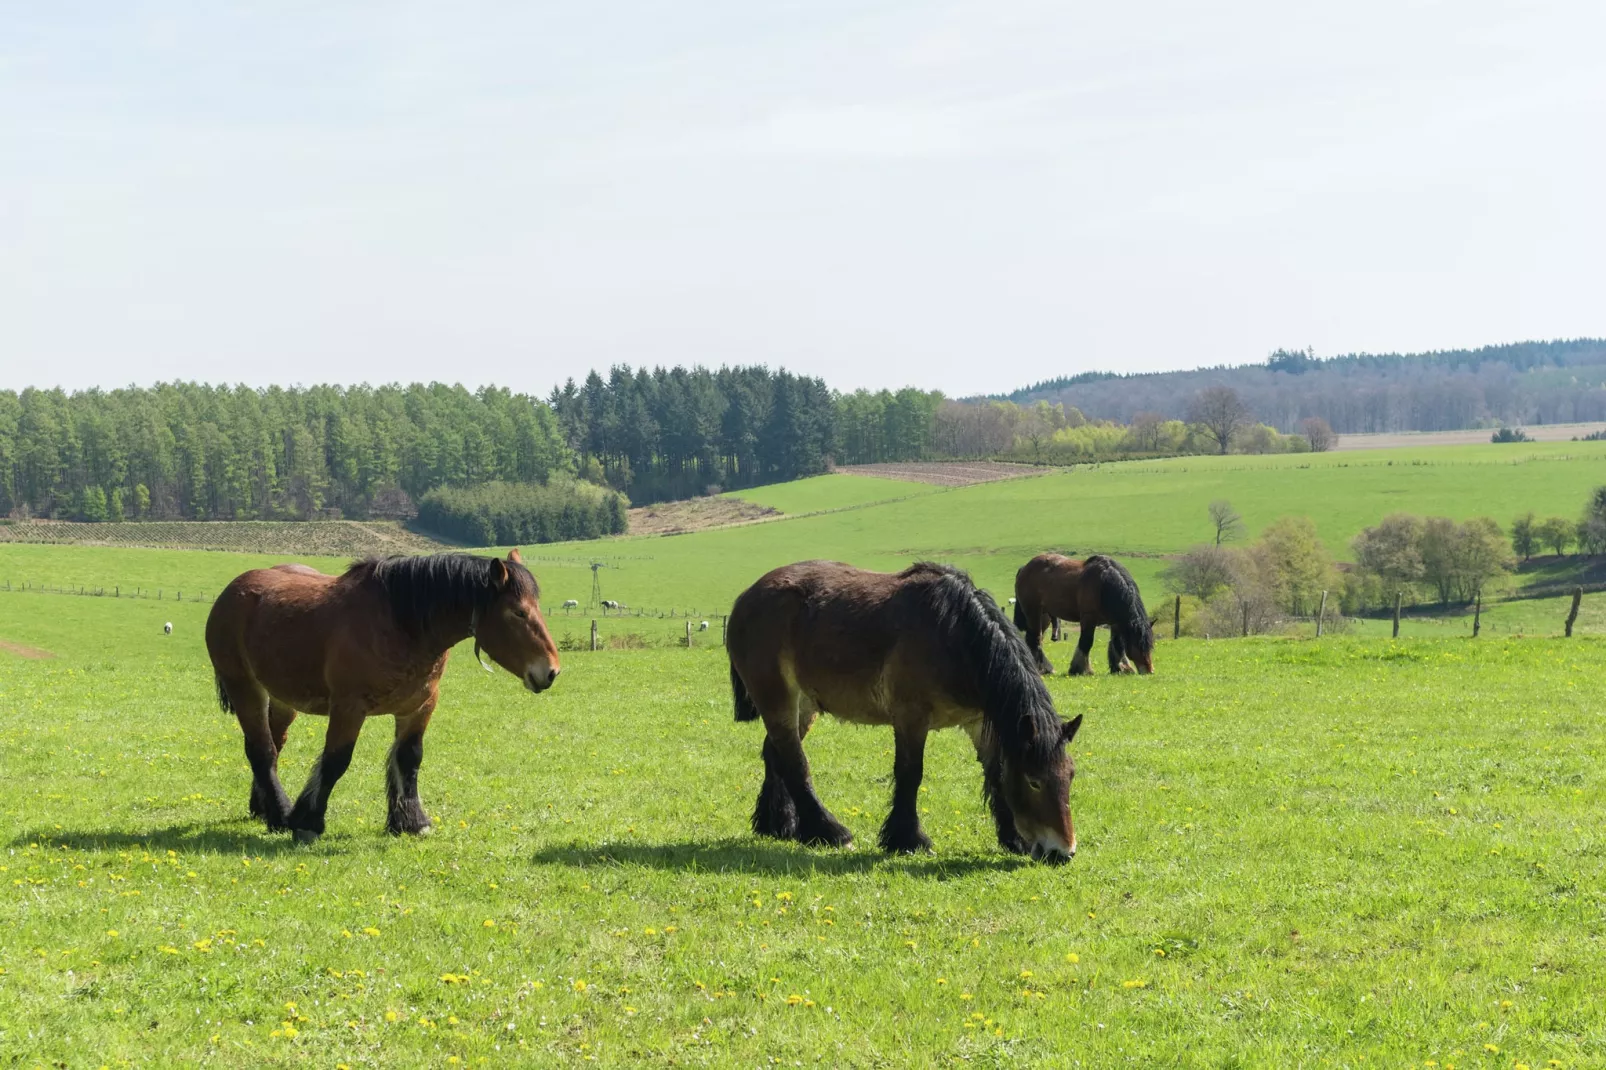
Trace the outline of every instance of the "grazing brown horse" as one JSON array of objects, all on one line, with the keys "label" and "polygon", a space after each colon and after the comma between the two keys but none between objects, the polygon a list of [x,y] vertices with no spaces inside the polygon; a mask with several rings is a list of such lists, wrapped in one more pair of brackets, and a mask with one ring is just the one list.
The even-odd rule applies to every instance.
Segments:
[{"label": "grazing brown horse", "polygon": [[1108,664],[1111,672],[1152,673],[1153,638],[1151,624],[1132,576],[1119,563],[1104,555],[1092,555],[1082,562],[1056,553],[1043,553],[1031,559],[1016,573],[1014,622],[1023,632],[1039,671],[1051,675],[1054,669],[1042,650],[1041,635],[1048,622],[1062,620],[1080,623],[1081,631],[1077,649],[1069,669],[1070,674],[1091,674],[1090,657],[1096,626],[1109,626]]},{"label": "grazing brown horse", "polygon": [[853,836],[824,806],[815,793],[802,741],[821,710],[848,721],[893,726],[896,746],[892,808],[879,836],[882,848],[896,852],[930,850],[931,842],[921,827],[917,805],[926,736],[931,730],[962,726],[971,737],[983,770],[983,787],[1002,847],[1061,862],[1077,850],[1067,798],[1075,766],[1066,751],[1083,718],[1062,723],[1020,637],[992,599],[959,570],[923,562],[896,574],[876,573],[833,562],[812,561],[772,570],[739,596],[728,619],[726,640],[737,721],[763,719],[767,733],[762,752],[766,772],[751,824],[757,834],[812,844],[848,846]]},{"label": "grazing brown horse", "polygon": [[[470,636],[499,664],[521,678],[530,692],[546,691],[559,674],[559,657],[538,605],[538,586],[515,548],[505,560],[457,554],[363,560],[336,578],[296,564],[244,572],[227,586],[211,610],[205,632],[222,708],[238,716],[253,777],[250,812],[265,819],[269,829],[291,829],[298,840],[311,841],[323,833],[329,793],[347,769],[362,724],[368,716],[395,715],[395,738],[387,763],[388,830],[392,833],[427,833],[431,827],[417,792],[423,737],[438,698],[439,683],[452,647]],[[293,808],[280,782],[276,764],[297,711],[329,718],[324,749]]]}]

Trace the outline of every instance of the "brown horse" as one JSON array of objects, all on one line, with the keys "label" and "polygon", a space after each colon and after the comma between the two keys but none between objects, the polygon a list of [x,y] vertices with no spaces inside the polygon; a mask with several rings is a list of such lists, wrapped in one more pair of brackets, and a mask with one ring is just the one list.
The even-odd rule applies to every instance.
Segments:
[{"label": "brown horse", "polygon": [[767,733],[762,752],[766,772],[751,824],[757,834],[812,844],[848,846],[853,836],[823,805],[815,793],[802,743],[819,711],[853,722],[893,726],[896,746],[892,808],[879,836],[882,848],[899,853],[929,850],[932,843],[921,827],[917,806],[926,737],[931,730],[962,726],[971,737],[984,772],[983,787],[1002,847],[1057,862],[1073,856],[1077,845],[1067,800],[1075,765],[1066,751],[1083,718],[1062,723],[1022,641],[993,600],[959,570],[923,562],[896,574],[870,572],[836,562],[800,562],[771,571],[738,597],[728,620],[726,640],[737,721],[763,719]]},{"label": "brown horse", "polygon": [[[298,840],[311,841],[323,833],[328,796],[347,768],[362,724],[368,716],[395,715],[395,739],[387,761],[388,831],[425,834],[431,826],[417,792],[423,737],[438,698],[439,683],[452,647],[470,636],[499,664],[521,678],[531,693],[547,690],[559,674],[559,656],[538,607],[538,586],[515,549],[504,560],[457,554],[363,560],[335,578],[298,564],[244,572],[227,586],[211,610],[205,632],[222,708],[238,716],[253,777],[250,812],[265,819],[269,829],[291,829]],[[276,767],[297,711],[329,718],[324,749],[292,809]]]},{"label": "brown horse", "polygon": [[1042,649],[1041,634],[1050,621],[1065,620],[1080,623],[1081,631],[1077,649],[1069,669],[1070,674],[1091,674],[1090,657],[1096,626],[1109,625],[1108,663],[1111,672],[1152,673],[1153,638],[1151,624],[1132,576],[1119,563],[1104,555],[1092,555],[1083,562],[1051,552],[1032,557],[1016,574],[1014,623],[1022,630],[1040,673],[1052,674],[1053,668]]}]

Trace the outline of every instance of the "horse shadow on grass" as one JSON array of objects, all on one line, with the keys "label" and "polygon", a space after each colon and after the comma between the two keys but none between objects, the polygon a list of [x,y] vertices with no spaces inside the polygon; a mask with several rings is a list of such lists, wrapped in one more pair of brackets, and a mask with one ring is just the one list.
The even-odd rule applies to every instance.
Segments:
[{"label": "horse shadow on grass", "polygon": [[214,822],[196,822],[140,831],[120,831],[103,829],[77,830],[52,827],[28,831],[12,839],[10,846],[14,848],[35,844],[51,848],[63,847],[77,851],[112,850],[171,850],[186,854],[244,855],[255,857],[283,854],[300,848],[288,833],[270,833],[259,824],[249,824],[242,819],[225,819]]},{"label": "horse shadow on grass", "polygon": [[814,849],[747,838],[649,844],[616,842],[584,844],[578,842],[545,848],[532,855],[530,861],[538,865],[553,864],[584,868],[603,866],[635,866],[685,873],[741,873],[790,876],[863,874],[872,871],[939,881],[961,878],[976,873],[1005,873],[1035,864],[1016,855],[891,855],[876,849],[832,850]]}]

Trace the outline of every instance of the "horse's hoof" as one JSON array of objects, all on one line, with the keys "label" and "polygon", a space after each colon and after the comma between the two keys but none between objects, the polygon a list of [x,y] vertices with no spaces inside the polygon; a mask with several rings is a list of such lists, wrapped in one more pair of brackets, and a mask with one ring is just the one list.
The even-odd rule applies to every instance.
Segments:
[{"label": "horse's hoof", "polygon": [[427,837],[433,834],[434,829],[433,825],[427,824],[417,830],[412,834],[422,837]]},{"label": "horse's hoof", "polygon": [[306,844],[311,844],[316,842],[320,837],[320,833],[311,829],[297,828],[293,830],[294,839],[297,843]]}]

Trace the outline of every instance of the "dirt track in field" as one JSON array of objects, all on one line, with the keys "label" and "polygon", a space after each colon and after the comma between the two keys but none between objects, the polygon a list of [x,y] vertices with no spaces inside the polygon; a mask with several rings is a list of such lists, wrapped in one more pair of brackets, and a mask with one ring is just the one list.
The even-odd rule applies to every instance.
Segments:
[{"label": "dirt track in field", "polygon": [[[1414,432],[1340,435],[1334,448],[1339,451],[1420,446],[1464,445],[1490,442],[1494,429],[1474,429],[1436,432]],[[1529,426],[1522,429],[1529,438],[1540,442],[1569,441],[1606,428],[1604,423],[1575,423],[1571,424]]]},{"label": "dirt track in field", "polygon": [[911,462],[840,466],[833,471],[841,474],[860,475],[946,486],[963,486],[987,482],[1041,475],[1053,470],[1037,466],[994,462]]},{"label": "dirt track in field", "polygon": [[33,660],[55,658],[55,653],[39,648],[0,639],[0,650],[19,657]]},{"label": "dirt track in field", "polygon": [[781,516],[777,509],[729,497],[705,497],[635,508],[628,511],[629,533],[633,535],[678,534]]}]

